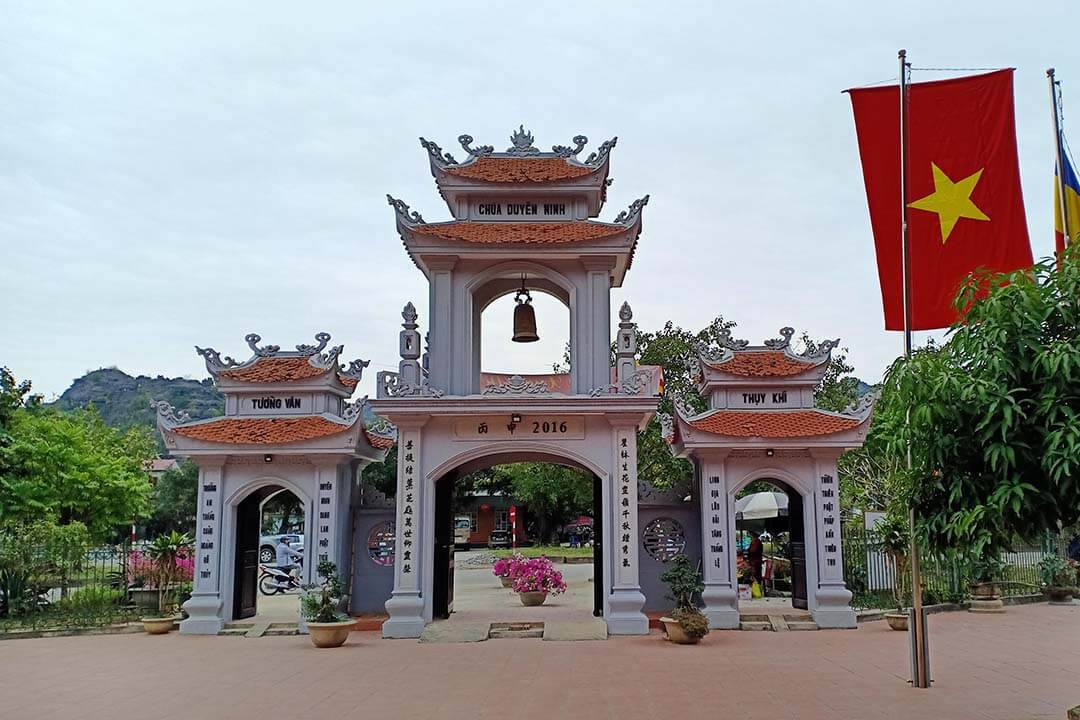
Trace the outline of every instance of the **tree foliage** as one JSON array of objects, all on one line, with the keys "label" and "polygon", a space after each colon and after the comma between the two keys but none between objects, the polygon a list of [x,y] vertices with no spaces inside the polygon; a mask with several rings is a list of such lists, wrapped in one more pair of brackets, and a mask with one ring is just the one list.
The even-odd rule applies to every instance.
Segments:
[{"label": "tree foliage", "polygon": [[918,351],[908,360],[900,359],[889,370],[876,421],[895,462],[902,463],[910,444],[913,470],[906,476],[908,498],[918,512],[920,533],[934,547],[966,546],[976,555],[989,555],[1017,537],[1030,539],[1076,522],[1080,513],[1080,254],[1074,246],[1056,267],[1047,260],[1027,270],[1002,275],[976,274],[962,288],[956,300],[964,321],[953,328],[947,344]]},{"label": "tree foliage", "polygon": [[60,525],[81,521],[95,540],[108,538],[120,527],[146,515],[149,509],[150,486],[145,464],[154,456],[154,443],[147,429],[135,428],[122,432],[106,425],[92,408],[66,413],[13,398],[23,396],[30,390],[26,384],[18,385],[6,373],[3,384],[4,443],[0,450],[0,513],[6,521],[50,521]]},{"label": "tree foliage", "polygon": [[147,535],[153,536],[174,531],[193,534],[195,530],[198,496],[198,486],[199,470],[198,465],[189,459],[184,459],[176,466],[166,471],[157,481],[151,494],[152,513],[146,524]]}]

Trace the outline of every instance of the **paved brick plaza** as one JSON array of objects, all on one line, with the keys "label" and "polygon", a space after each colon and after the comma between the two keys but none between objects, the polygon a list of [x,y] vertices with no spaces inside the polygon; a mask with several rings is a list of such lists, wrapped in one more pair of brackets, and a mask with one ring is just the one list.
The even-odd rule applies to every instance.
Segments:
[{"label": "paved brick plaza", "polygon": [[316,652],[303,637],[237,638],[125,635],[4,641],[0,645],[0,694],[4,718],[36,720],[110,718],[338,718],[566,718],[816,718],[843,719],[1064,718],[1066,706],[1080,704],[1080,608],[1039,606],[1014,607],[1001,617],[954,613],[932,617],[936,687],[926,692],[907,688],[905,635],[891,632],[879,621],[852,631],[792,632],[717,632],[696,648],[671,646],[655,635],[595,642],[559,643],[536,640],[497,640],[474,644],[421,645],[413,641],[381,641],[375,633],[354,633],[346,648]]}]

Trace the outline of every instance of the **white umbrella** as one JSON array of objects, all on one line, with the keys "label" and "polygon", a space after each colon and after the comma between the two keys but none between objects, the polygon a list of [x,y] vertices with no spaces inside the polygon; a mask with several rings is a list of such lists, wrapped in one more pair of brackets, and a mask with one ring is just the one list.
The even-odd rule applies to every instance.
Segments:
[{"label": "white umbrella", "polygon": [[759,492],[750,494],[738,499],[735,506],[737,519],[749,520],[770,518],[788,515],[788,498],[786,494],[777,492]]}]

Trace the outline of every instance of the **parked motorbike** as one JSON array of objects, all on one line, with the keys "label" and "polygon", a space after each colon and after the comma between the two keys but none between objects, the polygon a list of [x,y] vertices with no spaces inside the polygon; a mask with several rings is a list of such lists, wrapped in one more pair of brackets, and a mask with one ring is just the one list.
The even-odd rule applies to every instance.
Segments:
[{"label": "parked motorbike", "polygon": [[301,587],[300,577],[273,565],[260,565],[260,575],[258,585],[261,593],[268,596],[287,592]]}]

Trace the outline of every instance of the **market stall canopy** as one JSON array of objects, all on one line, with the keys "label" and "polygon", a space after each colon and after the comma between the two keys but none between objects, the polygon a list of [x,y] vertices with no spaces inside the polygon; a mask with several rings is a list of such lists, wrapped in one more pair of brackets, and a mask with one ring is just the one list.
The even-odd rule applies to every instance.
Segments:
[{"label": "market stall canopy", "polygon": [[736,512],[736,519],[743,520],[763,519],[784,516],[788,516],[788,498],[786,494],[777,492],[760,492],[750,494],[736,500],[735,508]]}]

